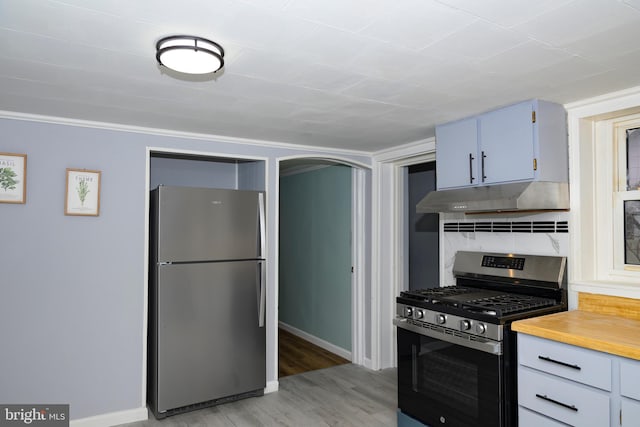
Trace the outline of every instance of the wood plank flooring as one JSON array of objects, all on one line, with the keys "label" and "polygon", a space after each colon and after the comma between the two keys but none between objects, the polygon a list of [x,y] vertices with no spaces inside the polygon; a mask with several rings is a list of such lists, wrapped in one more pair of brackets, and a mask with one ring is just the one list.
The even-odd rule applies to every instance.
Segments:
[{"label": "wood plank flooring", "polygon": [[279,329],[278,340],[279,338],[279,378],[287,376],[349,363],[350,361],[309,342],[283,329]]},{"label": "wood plank flooring", "polygon": [[395,368],[378,371],[373,371],[349,363],[329,368],[286,377],[279,379],[279,391],[260,397],[252,398],[170,417],[160,421],[156,420],[150,413],[150,420],[123,425],[129,427],[273,427],[322,427],[333,426],[356,427],[387,427],[396,425],[397,392]]}]

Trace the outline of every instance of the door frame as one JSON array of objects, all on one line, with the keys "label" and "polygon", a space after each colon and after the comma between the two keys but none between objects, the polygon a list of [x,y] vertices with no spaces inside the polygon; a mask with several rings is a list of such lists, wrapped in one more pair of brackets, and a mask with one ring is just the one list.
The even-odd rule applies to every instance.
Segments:
[{"label": "door frame", "polygon": [[[435,136],[412,144],[379,153],[374,156],[374,198],[373,205],[378,207],[374,216],[373,225],[378,234],[373,248],[374,252],[373,260],[374,270],[372,285],[373,301],[377,301],[372,309],[371,317],[372,355],[372,369],[382,369],[397,366],[396,342],[397,336],[393,321],[395,314],[395,298],[406,285],[405,269],[406,255],[406,236],[404,232],[405,224],[406,184],[404,168],[413,165],[435,161]],[[440,239],[439,252],[442,253],[442,239]],[[441,258],[440,272],[441,278],[443,270]]]}]

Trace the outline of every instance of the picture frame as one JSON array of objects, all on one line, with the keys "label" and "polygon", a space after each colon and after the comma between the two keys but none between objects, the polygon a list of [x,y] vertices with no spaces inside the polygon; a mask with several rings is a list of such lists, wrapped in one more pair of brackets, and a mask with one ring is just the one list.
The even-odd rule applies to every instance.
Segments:
[{"label": "picture frame", "polygon": [[27,154],[8,153],[0,152],[0,203],[26,204],[26,190]]},{"label": "picture frame", "polygon": [[100,191],[101,171],[93,170],[66,168],[66,175],[65,206],[65,215],[74,216],[99,216],[100,204]]}]

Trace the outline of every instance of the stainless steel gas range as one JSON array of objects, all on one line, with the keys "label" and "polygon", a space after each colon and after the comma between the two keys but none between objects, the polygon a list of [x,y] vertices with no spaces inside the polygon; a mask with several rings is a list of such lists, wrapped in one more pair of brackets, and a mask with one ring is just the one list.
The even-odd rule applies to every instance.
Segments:
[{"label": "stainless steel gas range", "polygon": [[398,384],[399,426],[414,425],[416,420],[428,426],[470,427],[508,427],[517,425],[517,336],[511,329],[511,323],[516,320],[567,310],[566,277],[566,258],[557,256],[519,255],[460,251],[456,255],[453,272],[456,279],[456,286],[433,288],[402,292],[397,299],[397,309],[394,323],[398,329]]}]

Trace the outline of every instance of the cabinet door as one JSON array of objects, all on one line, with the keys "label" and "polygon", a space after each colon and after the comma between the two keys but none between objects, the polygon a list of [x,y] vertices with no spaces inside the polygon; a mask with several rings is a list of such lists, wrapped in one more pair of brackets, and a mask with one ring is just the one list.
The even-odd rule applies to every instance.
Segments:
[{"label": "cabinet door", "polygon": [[490,184],[503,182],[529,180],[534,179],[534,134],[532,118],[533,104],[530,100],[481,115],[479,119],[479,152],[480,174],[479,178],[480,184]]},{"label": "cabinet door", "polygon": [[628,427],[637,426],[640,419],[640,402],[636,401],[630,399],[622,398],[621,404],[620,425],[623,427]]},{"label": "cabinet door", "polygon": [[477,118],[471,118],[442,125],[436,127],[436,141],[437,147],[436,151],[437,171],[437,189],[442,189],[478,185],[479,177],[477,149]]},{"label": "cabinet door", "polygon": [[625,359],[620,362],[620,372],[621,380],[620,378],[621,394],[624,396],[640,401],[640,391],[639,387],[640,381],[640,362],[635,360]]}]

